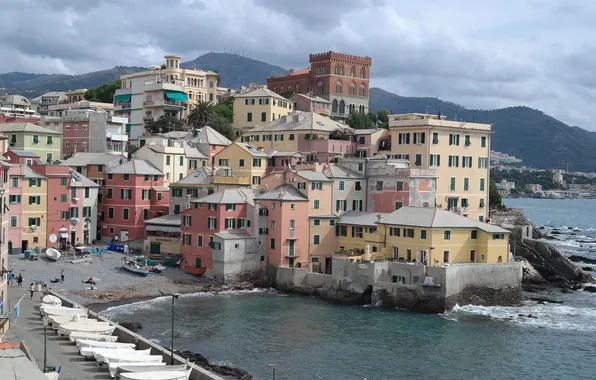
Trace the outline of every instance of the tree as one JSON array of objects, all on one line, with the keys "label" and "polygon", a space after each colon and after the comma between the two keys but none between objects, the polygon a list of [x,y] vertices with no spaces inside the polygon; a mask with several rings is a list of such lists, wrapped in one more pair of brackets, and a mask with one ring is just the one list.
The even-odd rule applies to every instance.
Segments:
[{"label": "tree", "polygon": [[336,140],[344,140],[349,141],[352,137],[352,135],[345,130],[339,128],[332,131],[329,136],[329,139]]},{"label": "tree", "polygon": [[496,184],[494,180],[490,180],[489,193],[489,206],[494,208],[502,206],[502,200],[501,196],[498,191]]},{"label": "tree", "polygon": [[231,106],[226,105],[222,104],[218,104],[214,106],[214,114],[225,119],[230,123],[233,122],[233,107]]},{"label": "tree", "polygon": [[235,138],[234,131],[228,120],[220,116],[216,116],[210,121],[209,126],[233,142]]},{"label": "tree", "polygon": [[285,98],[288,99],[289,99],[296,93],[292,90],[289,90],[282,92],[280,95]]},{"label": "tree", "polygon": [[388,128],[389,122],[389,111],[382,107],[377,111],[376,116],[378,121],[381,125],[380,126],[384,128]]},{"label": "tree", "polygon": [[366,114],[357,111],[353,111],[346,120],[346,124],[352,128],[357,129],[365,129],[374,128],[374,124],[370,117]]},{"label": "tree", "polygon": [[128,144],[127,148],[128,158],[131,158],[132,156],[139,148],[137,145],[133,144]]},{"label": "tree", "polygon": [[177,117],[165,114],[156,119],[157,120],[152,120],[146,123],[145,128],[147,131],[153,134],[159,134],[166,133],[172,131],[181,131],[186,130],[186,126],[184,122],[178,119]]},{"label": "tree", "polygon": [[121,80],[116,80],[116,81],[91,89],[85,92],[84,97],[86,100],[95,102],[112,103],[115,91],[121,88]]},{"label": "tree", "polygon": [[195,128],[201,128],[208,124],[216,116],[215,109],[214,105],[209,102],[199,102],[196,106],[190,113],[188,117],[187,121],[189,125]]}]

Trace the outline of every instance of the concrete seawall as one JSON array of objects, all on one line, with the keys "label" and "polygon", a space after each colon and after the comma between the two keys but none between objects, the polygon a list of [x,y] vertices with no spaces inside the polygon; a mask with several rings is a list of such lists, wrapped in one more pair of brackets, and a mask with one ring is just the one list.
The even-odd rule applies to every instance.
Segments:
[{"label": "concrete seawall", "polygon": [[522,268],[520,263],[484,264],[462,264],[445,267],[436,267],[384,261],[378,262],[355,263],[342,259],[334,259],[332,265],[333,270],[331,275],[308,272],[306,268],[267,267],[271,277],[275,279],[275,286],[282,291],[319,296],[331,302],[358,304],[376,303],[381,300],[385,306],[404,308],[415,312],[439,313],[452,308],[455,304],[510,305],[518,304],[523,298],[521,288]]},{"label": "concrete seawall", "polygon": [[[118,336],[118,342],[129,343],[136,343],[139,350],[151,349],[151,355],[161,355],[166,363],[170,365],[171,353],[168,349],[164,348],[104,317],[90,310],[89,311],[89,315],[99,320],[107,322],[111,325],[116,327],[113,335]],[[225,379],[213,373],[193,364],[189,364],[192,370],[189,380],[225,380]],[[56,292],[50,290],[50,293],[62,300],[62,305],[69,307],[84,307]],[[177,355],[174,355],[174,364],[185,364],[187,360]]]}]

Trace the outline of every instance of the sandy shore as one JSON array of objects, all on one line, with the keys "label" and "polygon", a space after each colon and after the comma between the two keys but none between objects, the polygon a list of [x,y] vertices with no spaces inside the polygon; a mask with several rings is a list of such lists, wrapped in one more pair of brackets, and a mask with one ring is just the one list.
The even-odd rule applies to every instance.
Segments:
[{"label": "sandy shore", "polygon": [[[93,255],[92,262],[72,264],[62,258],[55,262],[42,257],[35,261],[25,260],[22,255],[9,256],[9,269],[13,269],[16,277],[20,272],[24,278],[23,285],[24,290],[28,290],[29,284],[36,281],[45,281],[51,289],[60,293],[85,306],[92,304],[105,303],[126,303],[156,297],[161,295],[160,291],[164,293],[188,293],[206,291],[211,286],[212,282],[195,276],[184,273],[181,269],[169,267],[160,274],[150,273],[148,277],[143,277],[129,272],[122,267],[122,254],[116,253],[107,253],[101,258]],[[61,270],[65,270],[65,282],[51,283],[51,280],[60,278]],[[95,289],[90,289],[91,285],[82,283],[91,277],[96,281]],[[16,286],[16,280],[11,286]]]}]

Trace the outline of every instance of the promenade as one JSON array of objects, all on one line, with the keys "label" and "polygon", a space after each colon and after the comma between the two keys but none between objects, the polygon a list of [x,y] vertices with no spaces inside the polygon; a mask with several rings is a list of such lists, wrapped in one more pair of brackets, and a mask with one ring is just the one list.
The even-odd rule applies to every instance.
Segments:
[{"label": "promenade", "polygon": [[[44,342],[44,327],[37,308],[41,303],[40,298],[42,293],[35,293],[32,301],[29,297],[28,287],[19,288],[10,285],[8,292],[11,308],[15,305],[22,296],[26,295],[21,302],[19,318],[15,324],[11,319],[11,325],[4,339],[20,344],[24,339],[31,351],[40,369],[43,368]],[[87,361],[79,355],[75,345],[66,338],[55,335],[54,331],[48,328],[47,343],[47,358],[48,366],[63,367],[59,380],[110,379],[109,372],[105,370],[100,373],[93,360]]]}]

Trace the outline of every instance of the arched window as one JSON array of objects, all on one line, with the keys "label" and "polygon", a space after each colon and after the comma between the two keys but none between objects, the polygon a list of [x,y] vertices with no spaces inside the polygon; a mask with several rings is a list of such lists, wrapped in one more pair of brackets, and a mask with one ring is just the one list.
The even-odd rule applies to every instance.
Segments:
[{"label": "arched window", "polygon": [[349,92],[351,96],[355,96],[355,86],[354,84],[350,84],[349,88]]},{"label": "arched window", "polygon": [[308,83],[308,92],[311,92],[311,85],[312,84]]},{"label": "arched window", "polygon": [[365,87],[364,85],[360,85],[359,94],[361,96],[365,96]]},{"label": "arched window", "polygon": [[318,87],[317,90],[318,94],[323,94],[324,89],[323,84],[323,82],[319,82],[317,86]]},{"label": "arched window", "polygon": [[338,113],[338,102],[335,98],[332,103],[332,113]]},{"label": "arched window", "polygon": [[366,72],[364,68],[361,70],[361,78],[364,79],[366,78]]},{"label": "arched window", "polygon": [[342,75],[344,75],[344,69],[343,64],[340,68],[340,75],[344,76]]},{"label": "arched window", "polygon": [[352,67],[351,72],[351,77],[355,77],[356,73],[356,71],[355,67]]},{"label": "arched window", "polygon": [[336,92],[337,94],[341,94],[342,92],[342,83],[338,81],[336,84]]},{"label": "arched window", "polygon": [[300,85],[298,84],[296,84],[295,88],[295,92],[298,93],[300,92]]},{"label": "arched window", "polygon": [[345,103],[342,99],[339,103],[339,113],[341,114],[345,114]]},{"label": "arched window", "polygon": [[365,107],[364,105],[360,105],[359,107],[359,111],[360,113],[364,113],[365,111]]},{"label": "arched window", "polygon": [[348,108],[350,114],[355,111],[355,106],[354,104],[350,104]]}]

